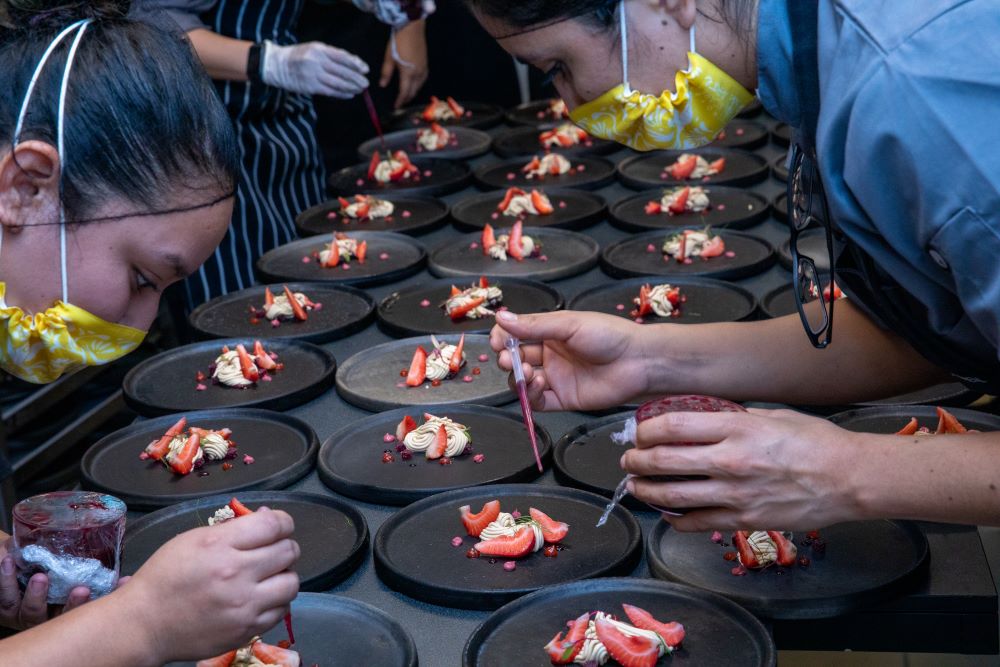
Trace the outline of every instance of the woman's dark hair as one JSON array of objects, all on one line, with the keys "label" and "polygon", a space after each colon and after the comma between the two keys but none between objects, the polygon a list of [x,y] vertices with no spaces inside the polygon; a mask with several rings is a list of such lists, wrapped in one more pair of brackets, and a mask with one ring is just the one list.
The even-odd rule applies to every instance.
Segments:
[{"label": "woman's dark hair", "polygon": [[[81,220],[94,210],[93,203],[119,197],[142,209],[139,213],[157,213],[175,204],[169,197],[178,187],[205,190],[207,199],[232,192],[237,177],[238,151],[232,123],[184,35],[127,18],[131,2],[120,0],[69,3],[47,0],[0,0],[0,91],[0,145],[11,145],[19,111],[32,75],[44,51],[59,32],[79,19],[94,18],[79,44],[68,87],[64,133],[66,159],[63,182],[63,200],[69,219]],[[38,139],[55,145],[59,87],[73,35],[67,36],[53,53],[39,79],[28,108],[21,140]]]}]

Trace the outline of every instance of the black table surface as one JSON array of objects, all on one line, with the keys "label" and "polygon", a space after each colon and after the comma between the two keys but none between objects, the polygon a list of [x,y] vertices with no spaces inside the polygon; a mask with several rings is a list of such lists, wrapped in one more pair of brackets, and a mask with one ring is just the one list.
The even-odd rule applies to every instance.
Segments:
[{"label": "black table surface", "polygon": [[[931,559],[929,579],[910,594],[874,608],[840,618],[818,621],[773,623],[778,649],[969,653],[998,653],[997,593],[977,528],[924,524],[930,545]],[[421,665],[459,665],[466,640],[489,613],[446,608],[423,603],[392,591],[376,577],[370,555],[355,573],[330,592],[368,602],[396,617],[415,639]],[[345,402],[333,390],[307,404],[288,412],[312,425],[322,442],[349,421],[370,414]],[[373,324],[361,332],[324,346],[341,361],[360,351],[392,339]],[[596,417],[579,413],[542,413],[535,416],[556,441],[565,432]],[[569,300],[584,290],[613,281],[597,267],[584,274],[552,283]],[[760,297],[791,279],[788,271],[776,265],[764,273],[736,282]],[[398,509],[350,500],[367,519],[372,535]],[[772,218],[748,230],[778,246],[789,237],[786,225]],[[630,236],[605,221],[583,231],[604,247]],[[367,289],[376,302],[398,289],[435,279],[427,270],[397,283]],[[429,248],[460,234],[455,228],[448,226],[417,238]],[[313,472],[288,490],[332,494]],[[611,204],[635,193],[616,182],[597,191]],[[785,188],[782,183],[769,179],[751,188],[770,201]],[[645,538],[660,516],[653,512],[637,512]],[[755,151],[771,161],[784,152],[772,143]],[[470,188],[442,198],[451,205],[478,192]],[[496,155],[491,154],[469,162],[472,168],[501,161]],[[650,577],[645,556],[631,576]],[[617,163],[635,153],[625,148],[607,158]],[[535,483],[556,486],[550,470]],[[775,122],[763,115],[760,120],[770,128]],[[519,413],[518,404],[512,403],[504,408]]]}]

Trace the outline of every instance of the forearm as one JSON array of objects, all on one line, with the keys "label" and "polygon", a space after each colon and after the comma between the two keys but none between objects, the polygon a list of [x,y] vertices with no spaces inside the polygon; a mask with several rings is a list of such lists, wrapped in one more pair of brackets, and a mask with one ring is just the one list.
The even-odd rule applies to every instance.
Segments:
[{"label": "forearm", "polygon": [[883,398],[928,386],[947,378],[945,373],[925,360],[900,338],[878,327],[847,300],[840,300],[835,307],[833,342],[826,350],[818,350],[811,345],[797,315],[759,322],[695,325],[672,324],[645,326],[642,334],[652,394],[677,393],[698,393],[723,396],[731,399],[818,405],[846,403]]},{"label": "forearm", "polygon": [[250,48],[253,43],[249,41],[234,39],[217,34],[206,29],[196,29],[187,33],[190,40],[200,60],[211,78],[218,80],[247,81],[247,64]]}]

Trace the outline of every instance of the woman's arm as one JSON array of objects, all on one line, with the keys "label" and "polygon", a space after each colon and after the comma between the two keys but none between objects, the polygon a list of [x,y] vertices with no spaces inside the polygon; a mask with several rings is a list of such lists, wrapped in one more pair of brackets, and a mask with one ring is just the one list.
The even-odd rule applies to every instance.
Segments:
[{"label": "woman's arm", "polygon": [[235,39],[220,35],[204,28],[198,28],[187,33],[190,40],[200,60],[211,78],[216,80],[247,81],[247,64],[249,51],[253,43],[249,41]]}]

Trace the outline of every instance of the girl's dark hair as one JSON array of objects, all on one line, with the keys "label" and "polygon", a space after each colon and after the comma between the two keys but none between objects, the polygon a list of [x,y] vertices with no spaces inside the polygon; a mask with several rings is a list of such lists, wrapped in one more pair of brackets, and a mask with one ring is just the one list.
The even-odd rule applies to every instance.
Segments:
[{"label": "girl's dark hair", "polygon": [[[0,91],[0,145],[11,145],[20,108],[32,75],[45,49],[59,32],[79,19],[94,18],[79,44],[68,87],[64,133],[66,157],[63,182],[63,200],[69,219],[81,220],[94,211],[94,203],[117,197],[143,209],[139,212],[159,212],[176,204],[169,195],[180,187],[204,190],[207,199],[233,191],[238,165],[238,151],[233,126],[212,85],[183,35],[127,18],[131,2],[120,0],[77,2],[42,0],[0,0]],[[67,36],[53,53],[39,79],[28,108],[21,139],[38,139],[55,145],[59,87],[73,35]]]}]

